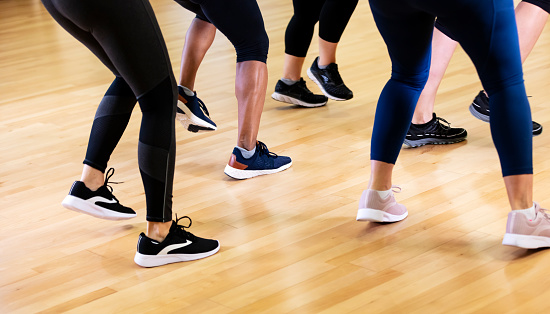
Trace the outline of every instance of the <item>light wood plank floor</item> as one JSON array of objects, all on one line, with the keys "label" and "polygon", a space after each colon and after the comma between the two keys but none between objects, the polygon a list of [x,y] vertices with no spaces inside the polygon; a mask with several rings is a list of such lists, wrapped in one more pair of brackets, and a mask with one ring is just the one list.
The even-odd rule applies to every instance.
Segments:
[{"label": "light wood plank floor", "polygon": [[[138,210],[138,218],[121,222],[104,221],[69,211],[59,205],[73,181],[79,178],[94,110],[113,77],[90,52],[60,28],[37,0],[1,0],[0,11],[0,313],[69,312],[83,313],[170,312],[215,313],[237,312],[354,313],[492,313],[511,312],[548,313],[550,306],[550,252],[501,246],[508,206],[496,153],[490,138],[489,125],[473,118],[466,109],[481,87],[472,65],[460,49],[455,55],[438,94],[436,113],[470,132],[466,143],[402,150],[393,181],[404,188],[398,199],[410,209],[408,219],[388,226],[354,221],[359,197],[369,177],[370,139],[377,97],[389,76],[390,63],[383,43],[375,28],[367,1],[361,1],[342,39],[338,57],[341,74],[356,96],[348,102],[330,101],[326,107],[306,110],[274,101],[269,97],[283,69],[284,31],[292,13],[291,1],[259,0],[271,43],[269,58],[269,84],[259,138],[275,152],[293,157],[294,166],[283,173],[241,181],[232,180],[222,173],[236,140],[237,117],[234,93],[234,49],[220,33],[199,72],[196,87],[220,130],[210,134],[190,134],[177,124],[177,162],[174,196],[175,213],[192,216],[194,234],[221,240],[221,251],[209,259],[148,269],[133,264],[137,236],[145,227],[144,195],[136,160],[140,114],[137,110],[109,165],[116,168],[116,195],[125,204]],[[548,129],[534,139],[535,199],[550,207],[550,53],[550,29],[548,25],[525,66],[525,78],[534,118]],[[176,76],[185,33],[193,15],[167,0],[152,1],[165,36]],[[318,53],[316,38],[306,60],[308,66]],[[308,80],[311,89],[319,90]]]}]

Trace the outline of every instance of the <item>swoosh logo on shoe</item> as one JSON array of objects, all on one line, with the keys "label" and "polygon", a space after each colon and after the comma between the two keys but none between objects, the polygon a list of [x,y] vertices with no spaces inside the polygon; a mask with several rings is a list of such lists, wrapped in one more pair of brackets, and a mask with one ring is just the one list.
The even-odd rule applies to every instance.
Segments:
[{"label": "swoosh logo on shoe", "polygon": [[97,202],[110,203],[116,203],[118,202],[114,199],[110,199],[110,200],[100,196],[96,196],[87,200],[87,201],[92,202],[97,205]]},{"label": "swoosh logo on shoe", "polygon": [[188,240],[187,239],[185,243],[181,243],[169,245],[167,246],[156,255],[169,254],[169,252],[177,249],[182,248],[189,245],[194,243]]}]

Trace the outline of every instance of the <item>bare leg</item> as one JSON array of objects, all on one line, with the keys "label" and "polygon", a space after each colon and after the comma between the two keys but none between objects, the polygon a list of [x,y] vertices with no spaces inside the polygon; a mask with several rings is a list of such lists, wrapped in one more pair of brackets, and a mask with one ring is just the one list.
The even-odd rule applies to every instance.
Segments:
[{"label": "bare leg", "polygon": [[183,49],[181,61],[180,76],[179,84],[193,90],[196,76],[200,65],[204,57],[214,40],[216,32],[215,26],[196,17],[191,23],[186,35],[185,43]]},{"label": "bare leg", "polygon": [[171,221],[167,222],[152,222],[148,221],[147,224],[147,229],[146,233],[147,237],[148,237],[154,240],[161,242],[165,239],[169,232],[172,223]]},{"label": "bare leg", "polygon": [[285,54],[285,57],[283,69],[283,78],[290,79],[296,81],[300,80],[301,76],[302,69],[305,59],[304,57],[298,57],[287,54]]},{"label": "bare leg", "polygon": [[427,82],[421,94],[416,106],[412,121],[413,124],[422,124],[426,123],[432,119],[432,114],[434,110],[434,106],[436,94],[445,72],[458,43],[448,37],[436,28],[434,29],[432,44],[432,56],[429,77]]},{"label": "bare leg", "polygon": [[533,200],[532,196],[533,192],[533,174],[524,174],[522,175],[516,175],[508,176],[504,177],[504,182],[506,187],[509,200],[512,210],[521,209],[525,209],[533,206]]},{"label": "bare leg", "polygon": [[336,52],[338,43],[334,43],[326,41],[320,38],[319,39],[319,65],[324,66],[328,65],[332,63],[336,63]]},{"label": "bare leg", "polygon": [[104,185],[104,182],[105,178],[104,173],[99,170],[96,169],[85,164],[82,171],[81,180],[86,186],[89,190],[95,191],[100,187]]},{"label": "bare leg", "polygon": [[247,61],[237,63],[236,70],[236,78],[235,91],[238,103],[238,140],[237,145],[248,150],[252,150],[256,146],[257,136],[259,129],[261,116],[263,109],[267,86],[268,73],[266,64],[259,61]]},{"label": "bare leg", "polygon": [[539,7],[530,3],[521,1],[517,6],[515,10],[516,20],[517,23],[520,48],[522,62],[524,62],[532,50],[540,35],[545,25],[548,18],[548,13]]},{"label": "bare leg", "polygon": [[386,163],[381,161],[371,160],[371,174],[368,189],[380,191],[386,191],[392,189],[392,175],[394,164]]}]

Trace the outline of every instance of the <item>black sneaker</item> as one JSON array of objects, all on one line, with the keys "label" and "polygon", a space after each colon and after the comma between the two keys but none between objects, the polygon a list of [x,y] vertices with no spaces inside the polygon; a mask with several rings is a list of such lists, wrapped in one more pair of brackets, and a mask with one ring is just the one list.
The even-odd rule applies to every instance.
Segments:
[{"label": "black sneaker", "polygon": [[[220,245],[217,240],[205,239],[196,236],[189,232],[185,231],[185,228],[189,228],[192,223],[191,219],[185,216],[178,219],[176,215],[176,221],[173,221],[169,232],[164,241],[160,242],[154,240],[148,237],[143,233],[140,234],[137,246],[137,251],[134,259],[135,263],[143,267],[152,267],[159,266],[171,263],[190,261],[204,258],[212,255],[219,251]],[[184,218],[189,219],[189,225],[186,227],[178,224],[179,220]]]},{"label": "black sneaker", "polygon": [[[442,118],[438,117],[433,112],[433,119],[424,124],[411,124],[404,141],[404,144],[410,147],[416,147],[428,144],[451,144],[463,141],[467,138],[467,131],[462,128],[451,128],[449,122]],[[442,124],[441,122],[445,123],[446,125]]]},{"label": "black sneaker", "polygon": [[[489,122],[490,118],[489,99],[482,89],[474,99],[472,103],[469,108],[470,113],[475,117],[485,122]],[[541,134],[543,129],[539,123],[532,121],[533,126],[532,135],[536,136]]]},{"label": "black sneaker", "polygon": [[[128,219],[136,217],[136,212],[130,208],[121,205],[117,199],[112,193],[113,189],[108,185],[108,181],[114,173],[114,168],[110,168],[107,172],[105,182],[98,190],[92,191],[86,187],[84,183],[80,181],[75,181],[72,186],[69,193],[62,202],[62,204],[65,208],[90,215],[96,217],[109,220],[119,220]],[[114,184],[119,182],[110,182]]]},{"label": "black sneaker", "polygon": [[353,98],[353,93],[344,83],[339,73],[338,69],[338,65],[334,63],[329,64],[325,69],[320,69],[318,66],[318,56],[314,61],[312,65],[307,71],[309,78],[313,80],[320,88],[325,95],[329,98],[335,100],[348,100]]},{"label": "black sneaker", "polygon": [[305,107],[319,107],[325,105],[329,99],[323,95],[318,95],[314,94],[307,88],[306,83],[301,77],[299,81],[292,85],[288,85],[281,80],[278,81],[275,88],[275,92],[272,94],[272,98],[278,101],[288,103]]},{"label": "black sneaker", "polygon": [[182,86],[178,86],[178,92],[179,94],[178,99],[176,119],[189,131],[194,133],[206,131],[213,131],[217,130],[216,124],[210,119],[208,110],[202,100],[198,98],[196,92],[191,96],[187,95]]}]

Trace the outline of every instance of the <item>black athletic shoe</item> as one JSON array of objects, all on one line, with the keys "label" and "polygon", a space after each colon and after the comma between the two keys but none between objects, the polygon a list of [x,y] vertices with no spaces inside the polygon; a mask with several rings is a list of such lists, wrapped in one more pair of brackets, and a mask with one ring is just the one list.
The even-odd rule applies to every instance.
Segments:
[{"label": "black athletic shoe", "polygon": [[[111,220],[121,220],[136,217],[136,212],[130,208],[121,205],[117,199],[112,193],[112,187],[108,185],[108,181],[114,173],[114,169],[112,167],[107,171],[105,184],[95,191],[88,189],[83,182],[79,181],[74,182],[69,193],[62,202],[62,204],[65,208],[90,215],[99,218]],[[110,182],[114,184],[118,182]]]},{"label": "black athletic shoe", "polygon": [[325,95],[329,98],[335,100],[348,100],[353,98],[353,93],[344,83],[339,73],[338,69],[338,65],[334,63],[329,64],[325,69],[320,69],[318,66],[318,56],[314,61],[312,65],[307,71],[309,78],[313,80],[320,88]]},{"label": "black athletic shoe", "polygon": [[[189,228],[192,223],[191,219],[185,216],[178,219],[176,215],[176,221],[173,221],[169,232],[165,239],[160,243],[148,237],[143,233],[140,234],[137,246],[137,251],[134,259],[135,263],[143,267],[152,267],[159,266],[171,263],[196,260],[210,256],[216,253],[220,248],[220,243],[216,240],[204,239],[196,236],[189,232],[185,231],[185,228]],[[185,218],[189,219],[188,227],[178,225],[179,220]]]},{"label": "black athletic shoe", "polygon": [[[411,124],[404,141],[404,144],[411,147],[416,147],[428,144],[451,144],[463,141],[467,138],[467,131],[462,128],[451,128],[449,122],[442,118],[438,117],[433,112],[433,119],[424,124]],[[445,123],[446,125],[442,124],[441,122]]]},{"label": "black athletic shoe", "polygon": [[[489,99],[483,90],[474,98],[472,103],[469,108],[469,110],[473,116],[485,122],[489,122],[490,118]],[[534,137],[541,134],[543,129],[539,123],[532,121],[533,127],[532,131]]]},{"label": "black athletic shoe", "polygon": [[318,95],[314,94],[307,88],[306,83],[301,77],[298,82],[292,85],[288,85],[281,80],[278,81],[275,88],[275,92],[272,94],[272,98],[278,101],[288,103],[305,107],[319,107],[325,105],[329,99],[323,95]]}]

